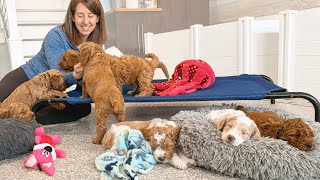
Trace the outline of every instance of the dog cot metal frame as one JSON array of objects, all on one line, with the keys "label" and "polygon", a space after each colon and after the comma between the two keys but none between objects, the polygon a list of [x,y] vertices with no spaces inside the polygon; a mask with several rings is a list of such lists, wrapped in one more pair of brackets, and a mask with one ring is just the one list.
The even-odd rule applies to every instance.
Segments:
[{"label": "dog cot metal frame", "polygon": [[[310,94],[302,92],[290,92],[286,90],[282,92],[271,92],[265,95],[263,99],[269,99],[271,100],[271,104],[275,104],[275,100],[278,99],[289,99],[300,98],[304,99],[308,101],[313,105],[315,113],[315,120],[316,122],[320,122],[320,104],[318,100],[313,96]],[[44,102],[45,103],[68,103],[67,98],[51,98],[47,99],[42,99],[40,100],[36,103],[35,104],[32,109],[33,112],[37,112]],[[269,77],[265,75],[257,75],[268,81],[272,83],[273,83],[273,80]],[[133,102],[141,102],[139,101],[126,101],[126,98],[125,101],[126,103]],[[206,100],[199,100],[202,101],[214,101],[210,99]],[[148,101],[151,102],[158,102],[156,101]],[[193,100],[196,101],[200,101],[198,100]],[[171,102],[169,101],[164,101],[167,102]],[[253,99],[251,100],[255,100],[257,99]]]}]

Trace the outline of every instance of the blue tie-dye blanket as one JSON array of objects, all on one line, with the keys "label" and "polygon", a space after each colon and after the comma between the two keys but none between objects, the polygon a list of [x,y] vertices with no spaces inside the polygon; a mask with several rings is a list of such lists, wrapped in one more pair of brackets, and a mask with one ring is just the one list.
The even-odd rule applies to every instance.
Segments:
[{"label": "blue tie-dye blanket", "polygon": [[122,132],[119,137],[117,143],[115,147],[98,156],[95,161],[96,166],[99,171],[101,171],[101,175],[100,179],[108,180],[115,179],[137,179],[137,173],[145,174],[151,170],[154,166],[156,164],[156,160],[152,154],[152,150],[149,144],[145,141],[143,136],[141,132],[133,129],[129,129]]}]

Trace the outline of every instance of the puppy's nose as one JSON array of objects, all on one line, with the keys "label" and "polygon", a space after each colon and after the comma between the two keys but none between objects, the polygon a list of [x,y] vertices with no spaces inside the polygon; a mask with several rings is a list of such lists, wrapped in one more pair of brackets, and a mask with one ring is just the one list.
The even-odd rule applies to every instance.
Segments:
[{"label": "puppy's nose", "polygon": [[229,135],[228,134],[227,138],[229,142],[235,141],[233,140],[235,139],[234,136],[230,135]]},{"label": "puppy's nose", "polygon": [[160,161],[164,161],[164,157],[159,157],[158,160]]},{"label": "puppy's nose", "polygon": [[305,143],[305,147],[308,149],[313,149],[313,144],[311,144],[307,143],[306,145]]}]

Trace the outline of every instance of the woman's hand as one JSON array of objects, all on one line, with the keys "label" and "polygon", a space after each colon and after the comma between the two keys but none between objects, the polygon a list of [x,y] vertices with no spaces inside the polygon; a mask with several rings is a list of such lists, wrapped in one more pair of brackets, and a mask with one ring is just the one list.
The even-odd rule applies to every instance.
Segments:
[{"label": "woman's hand", "polygon": [[81,79],[83,76],[83,65],[79,62],[78,64],[74,65],[73,77],[77,80]]}]

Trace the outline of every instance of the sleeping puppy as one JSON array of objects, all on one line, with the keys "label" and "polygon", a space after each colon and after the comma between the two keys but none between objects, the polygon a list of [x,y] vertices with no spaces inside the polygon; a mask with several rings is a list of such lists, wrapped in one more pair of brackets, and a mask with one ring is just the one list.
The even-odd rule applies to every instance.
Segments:
[{"label": "sleeping puppy", "polygon": [[289,119],[285,119],[279,116],[275,113],[270,111],[258,112],[259,111],[249,112],[245,111],[244,106],[238,106],[235,108],[242,111],[256,123],[260,131],[262,136],[267,137],[271,137],[276,139],[280,139],[288,142],[288,144],[301,150],[306,151],[312,151],[315,147],[315,141],[314,134],[310,127],[300,118]]},{"label": "sleeping puppy", "polygon": [[27,122],[30,122],[34,120],[35,118],[35,117],[34,113],[30,110],[29,106],[23,103],[19,102],[14,102],[16,103],[11,103],[9,106],[5,107],[2,108],[0,103],[0,119],[15,118],[17,118]]},{"label": "sleeping puppy", "polygon": [[117,87],[115,79],[111,70],[110,61],[106,61],[105,58],[106,54],[100,45],[92,42],[85,42],[80,45],[79,52],[79,61],[83,65],[84,69],[84,73],[82,87],[82,98],[90,96],[95,104],[96,132],[96,136],[91,142],[95,144],[100,144],[103,137],[106,131],[106,119],[110,114],[114,114],[117,118],[118,122],[124,121],[125,116],[124,101],[123,95]]},{"label": "sleeping puppy", "polygon": [[181,129],[174,121],[170,121],[157,118],[149,121],[134,121],[117,123],[112,125],[110,129],[106,133],[102,141],[103,146],[107,149],[114,148],[118,140],[118,138],[123,131],[129,129],[135,129],[141,131],[144,137],[151,147],[154,155],[158,163],[168,163],[180,169],[185,169],[189,166],[196,166],[196,162],[192,159],[187,158],[177,147],[177,142],[179,138],[180,130]]},{"label": "sleeping puppy", "polygon": [[255,122],[245,115],[244,112],[231,109],[223,109],[221,110],[214,110],[210,111],[208,115],[208,119],[222,132],[222,136],[221,137],[223,141],[226,145],[234,146],[238,146],[251,138],[257,138],[261,137],[260,132],[255,123]]}]

